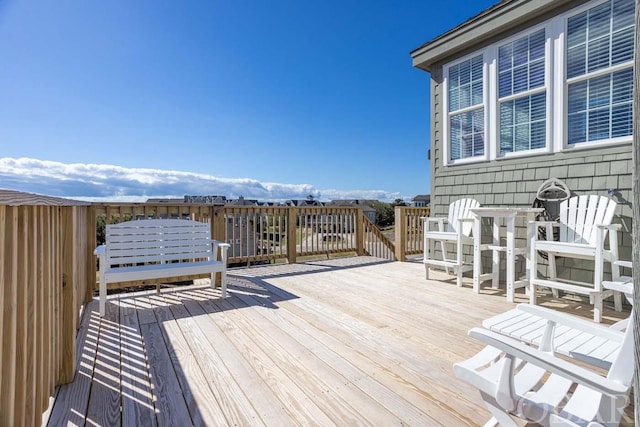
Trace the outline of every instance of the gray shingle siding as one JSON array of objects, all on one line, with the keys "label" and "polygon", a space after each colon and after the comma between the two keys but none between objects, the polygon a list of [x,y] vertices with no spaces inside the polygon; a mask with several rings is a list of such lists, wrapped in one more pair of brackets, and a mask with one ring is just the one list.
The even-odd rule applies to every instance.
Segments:
[{"label": "gray shingle siding", "polygon": [[[443,166],[443,113],[443,64],[447,63],[526,29],[522,24],[515,28],[507,22],[501,22],[501,16],[490,19],[492,28],[482,28],[474,24],[473,32],[486,32],[487,36],[465,39],[466,35],[462,31],[461,36],[466,42],[455,41],[455,46],[448,56],[443,56],[440,47],[435,46],[434,61],[415,65],[430,72],[431,82],[431,153],[432,199],[431,203],[432,215],[446,216],[449,204],[457,199],[470,197],[487,206],[531,206],[539,186],[547,179],[552,177],[562,179],[576,195],[595,194],[607,196],[609,190],[616,190],[612,197],[619,203],[614,222],[623,225],[619,237],[620,259],[631,259],[632,144],[613,145],[582,149],[566,150],[554,153],[514,158],[504,158],[483,162]],[[592,274],[592,263],[572,260],[564,265],[559,263],[559,276],[573,280],[589,281]],[[556,3],[559,7],[554,10],[547,9],[527,20],[532,26],[588,2],[582,1],[562,1]],[[524,221],[519,219],[517,235],[522,245],[527,234]],[[525,2],[514,1],[510,7],[520,5],[523,11],[534,6],[524,6]],[[521,261],[518,266],[520,274],[525,270]],[[502,26],[504,32],[492,31]],[[419,48],[428,53],[428,46]],[[486,236],[489,230],[485,229]]]}]

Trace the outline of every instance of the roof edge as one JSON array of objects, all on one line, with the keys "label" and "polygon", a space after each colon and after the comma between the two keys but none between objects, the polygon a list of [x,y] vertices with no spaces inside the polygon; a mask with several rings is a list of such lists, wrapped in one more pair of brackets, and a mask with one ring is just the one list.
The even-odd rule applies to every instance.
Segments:
[{"label": "roof edge", "polygon": [[[535,1],[525,0],[502,0],[450,30],[436,37],[410,52],[414,67],[430,72],[433,64],[438,61],[470,46],[469,40],[478,43],[491,37],[498,33],[515,27],[541,14],[570,2],[572,0],[539,0]],[[508,17],[498,26],[489,24],[504,16]]]}]

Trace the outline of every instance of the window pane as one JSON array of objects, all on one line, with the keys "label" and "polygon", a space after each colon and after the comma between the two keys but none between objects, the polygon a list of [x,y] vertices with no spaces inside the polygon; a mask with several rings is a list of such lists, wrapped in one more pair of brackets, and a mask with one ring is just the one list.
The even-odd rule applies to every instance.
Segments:
[{"label": "window pane", "polygon": [[538,31],[530,36],[530,41],[529,39],[530,46],[529,48],[530,52],[529,56],[531,61],[538,59],[543,59],[545,51],[544,52],[545,42],[545,31]]},{"label": "window pane", "polygon": [[502,70],[507,70],[512,68],[513,51],[512,44],[506,44],[508,45],[501,46],[498,51],[499,68]]},{"label": "window pane", "polygon": [[610,111],[607,107],[602,109],[592,110],[588,112],[588,140],[591,141],[606,139],[610,138]]},{"label": "window pane", "polygon": [[533,88],[544,86],[545,74],[545,47],[546,37],[544,29],[501,46],[498,49],[499,97],[504,97],[528,91]]},{"label": "window pane", "polygon": [[583,12],[568,19],[568,31],[567,46],[570,48],[586,43],[587,27],[587,12]]},{"label": "window pane", "polygon": [[532,95],[530,103],[531,103],[531,121],[540,121],[545,120],[546,116],[546,93],[539,93],[541,94]]},{"label": "window pane", "polygon": [[632,135],[632,120],[629,112],[632,107],[633,83],[633,70],[629,68],[613,73],[572,84],[568,87],[569,133],[569,144],[574,144],[580,142],[593,141]]},{"label": "window pane", "polygon": [[585,73],[601,70],[620,63],[630,62],[633,58],[633,34],[635,1],[631,0],[610,0],[584,12],[569,18],[567,26],[567,78],[577,77]]},{"label": "window pane", "polygon": [[535,122],[531,124],[531,149],[535,149],[542,148],[546,146],[546,127],[544,122]]},{"label": "window pane", "polygon": [[451,112],[481,104],[483,101],[483,92],[482,55],[460,63],[450,67],[448,71],[448,79],[449,85],[448,89],[449,101],[449,111]]},{"label": "window pane", "polygon": [[595,78],[588,80],[589,99],[589,109],[592,109],[610,104],[611,84],[611,75],[606,75],[604,76]]},{"label": "window pane", "polygon": [[544,82],[545,72],[544,67],[545,65],[544,60],[539,60],[530,64],[530,75],[529,88],[532,89],[544,86]]},{"label": "window pane", "polygon": [[613,33],[612,44],[611,48],[612,50],[611,64],[614,65],[628,61],[633,60],[634,42],[634,31],[632,27]]},{"label": "window pane", "polygon": [[567,77],[570,78],[580,75],[584,74],[586,71],[586,44],[582,44],[575,47],[569,48],[567,55]]},{"label": "window pane", "polygon": [[625,28],[634,26],[634,0],[615,0],[613,3],[613,19],[612,30],[617,31]]},{"label": "window pane", "polygon": [[581,82],[570,85],[568,91],[568,110],[569,114],[579,112],[586,111],[587,107],[587,81]]},{"label": "window pane", "polygon": [[542,148],[546,146],[546,94],[545,92],[533,95],[521,97],[514,100],[502,102],[500,104],[500,139],[499,146],[501,155],[512,152]]},{"label": "window pane", "polygon": [[612,103],[616,104],[619,103],[627,103],[631,101],[633,93],[633,69],[629,69],[617,72],[612,75],[613,83],[612,87],[613,91],[612,96]]},{"label": "window pane", "polygon": [[476,156],[480,156],[484,154],[484,108],[481,108],[463,113],[452,115],[450,120],[451,138],[450,151],[451,160],[456,160]]},{"label": "window pane", "polygon": [[592,72],[609,66],[610,54],[610,38],[608,35],[590,42],[588,46],[587,69],[588,72]]},{"label": "window pane", "polygon": [[499,97],[507,96],[513,93],[512,84],[512,73],[509,71],[505,72],[501,72],[499,75]]},{"label": "window pane", "polygon": [[513,101],[508,101],[500,104],[500,154],[503,154],[507,152],[513,152]]},{"label": "window pane", "polygon": [[611,132],[613,138],[628,136],[632,135],[633,129],[632,107],[630,103],[612,107],[611,124],[612,127]]},{"label": "window pane", "polygon": [[568,143],[573,144],[582,142],[586,141],[586,113],[578,113],[574,114],[569,114],[568,119]]},{"label": "window pane", "polygon": [[480,156],[484,154],[484,109],[482,109],[473,111],[473,139],[474,143],[473,154],[475,156]]},{"label": "window pane", "polygon": [[611,24],[611,2],[609,1],[593,8],[588,11],[588,38],[591,40],[610,34],[611,30],[610,26]]}]

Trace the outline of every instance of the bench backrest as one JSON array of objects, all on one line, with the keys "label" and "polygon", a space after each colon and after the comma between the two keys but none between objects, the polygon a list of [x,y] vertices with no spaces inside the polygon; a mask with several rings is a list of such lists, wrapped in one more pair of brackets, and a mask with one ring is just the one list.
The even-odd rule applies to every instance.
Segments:
[{"label": "bench backrest", "polygon": [[148,263],[167,263],[199,259],[216,259],[217,246],[212,246],[212,242],[209,224],[190,220],[174,219],[146,219],[106,225],[106,255],[108,265]]},{"label": "bench backrest", "polygon": [[595,245],[596,233],[596,225],[610,225],[613,219],[617,204],[614,200],[603,196],[593,195],[582,195],[573,197],[560,203],[560,241],[568,243],[577,243]]}]

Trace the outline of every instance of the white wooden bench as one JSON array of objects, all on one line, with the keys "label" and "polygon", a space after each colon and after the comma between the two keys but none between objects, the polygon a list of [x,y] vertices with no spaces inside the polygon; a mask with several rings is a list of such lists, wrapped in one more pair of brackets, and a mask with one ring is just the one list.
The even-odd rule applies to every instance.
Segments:
[{"label": "white wooden bench", "polygon": [[[215,273],[221,273],[221,295],[226,298],[226,283],[227,251],[230,245],[211,239],[209,224],[189,220],[175,219],[148,219],[123,222],[106,226],[106,243],[96,248],[94,252],[99,258],[99,275],[100,317],[105,315],[107,284],[113,283],[175,278],[211,274],[211,286],[215,287]],[[220,248],[220,258],[218,258],[218,248]]]}]

